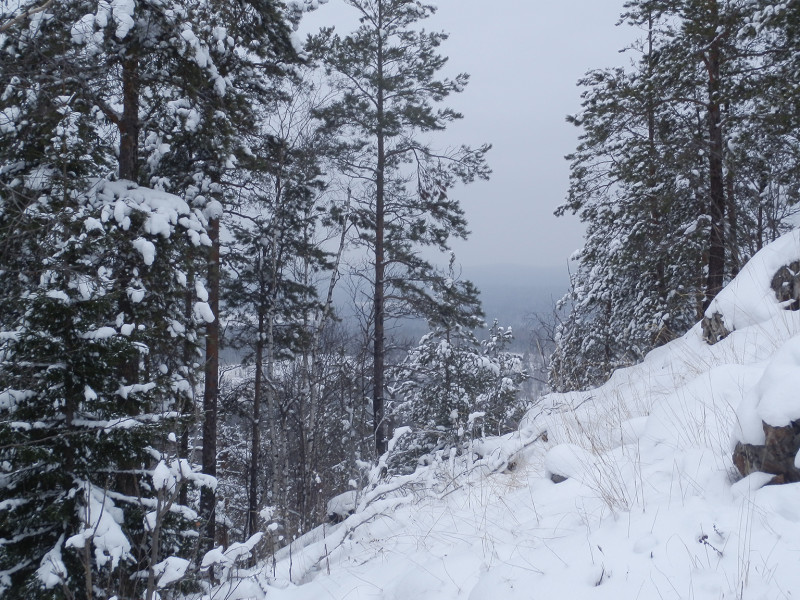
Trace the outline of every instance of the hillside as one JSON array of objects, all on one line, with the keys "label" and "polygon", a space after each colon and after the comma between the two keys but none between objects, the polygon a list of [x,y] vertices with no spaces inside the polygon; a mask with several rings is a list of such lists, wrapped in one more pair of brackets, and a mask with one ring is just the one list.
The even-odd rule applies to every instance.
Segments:
[{"label": "hillside", "polygon": [[774,426],[787,425],[800,417],[800,350],[800,314],[779,303],[770,287],[775,271],[800,259],[800,232],[794,231],[759,252],[708,309],[732,333],[712,346],[705,341],[701,323],[680,339],[650,353],[642,364],[616,372],[604,386],[584,392],[547,396],[527,415],[518,432],[503,438],[475,442],[472,454],[439,457],[435,464],[407,477],[377,482],[359,495],[356,512],[340,523],[316,530],[277,554],[276,560],[233,576],[215,597],[308,600],[323,598],[415,600],[430,598],[473,600],[551,598],[790,598],[800,586],[797,553],[800,548],[800,484],[763,485],[773,477],[756,472],[743,480],[731,462],[735,442],[763,443],[762,420]]}]

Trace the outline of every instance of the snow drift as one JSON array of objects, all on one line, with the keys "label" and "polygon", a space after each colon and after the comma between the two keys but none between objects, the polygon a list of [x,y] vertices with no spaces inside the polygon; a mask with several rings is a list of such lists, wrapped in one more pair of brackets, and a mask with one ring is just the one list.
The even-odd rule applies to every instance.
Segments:
[{"label": "snow drift", "polygon": [[339,524],[320,528],[277,554],[276,559],[242,574],[241,586],[226,588],[232,598],[311,599],[324,598],[415,600],[425,598],[473,600],[551,598],[784,598],[800,588],[797,553],[800,549],[800,484],[765,486],[772,476],[757,472],[741,480],[730,458],[735,442],[763,443],[762,421],[784,425],[800,416],[800,314],[778,301],[769,285],[776,270],[800,258],[800,232],[791,232],[757,254],[711,306],[707,314],[720,313],[730,334],[712,346],[705,341],[700,323],[680,339],[650,353],[641,365],[617,371],[603,387],[587,391],[546,396],[527,414],[516,434],[484,441],[470,456],[441,456],[433,466],[360,492],[354,513]]}]

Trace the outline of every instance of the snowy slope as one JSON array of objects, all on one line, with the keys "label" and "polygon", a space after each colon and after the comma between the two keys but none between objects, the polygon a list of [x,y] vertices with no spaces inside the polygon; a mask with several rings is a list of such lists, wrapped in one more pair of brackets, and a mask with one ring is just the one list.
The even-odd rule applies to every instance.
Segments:
[{"label": "snowy slope", "polygon": [[[617,372],[604,387],[586,392],[547,396],[525,419],[518,433],[476,447],[484,458],[464,459],[443,456],[438,464],[405,479],[385,483],[360,497],[359,509],[345,521],[297,542],[271,563],[235,578],[223,592],[231,598],[387,600],[454,599],[458,600],[620,598],[788,598],[800,593],[800,484],[761,487],[769,478],[757,473],[741,481],[731,462],[731,450],[736,440],[757,442],[761,419],[800,417],[800,313],[783,310],[768,287],[777,268],[800,258],[800,233],[792,232],[758,254],[708,310],[721,313],[732,334],[712,347],[704,342],[699,324],[682,338],[649,354],[643,364]],[[568,478],[553,484],[552,473]]]}]

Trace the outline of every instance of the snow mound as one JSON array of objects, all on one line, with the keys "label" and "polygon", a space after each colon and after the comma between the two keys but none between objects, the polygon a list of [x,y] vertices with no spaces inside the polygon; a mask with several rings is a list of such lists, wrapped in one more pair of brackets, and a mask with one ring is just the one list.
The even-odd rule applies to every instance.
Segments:
[{"label": "snow mound", "polygon": [[800,232],[792,232],[760,251],[710,306],[707,315],[721,314],[730,334],[712,346],[704,341],[700,323],[681,338],[650,353],[640,365],[617,371],[605,385],[589,391],[547,395],[526,415],[516,434],[485,440],[460,457],[446,455],[410,476],[377,481],[361,493],[354,513],[340,523],[310,532],[261,566],[240,573],[248,598],[278,600],[385,598],[395,600],[426,598],[469,600],[563,597],[573,599],[666,598],[784,598],[800,587],[796,558],[800,534],[800,484],[770,486],[770,476],[757,472],[742,480],[732,464],[731,451],[736,440],[756,442],[764,420],[776,426],[800,417],[800,311],[786,311],[770,288],[775,271],[800,258]]},{"label": "snow mound", "polygon": [[785,307],[778,301],[771,285],[772,279],[780,268],[800,259],[800,228],[784,235],[758,252],[744,267],[737,277],[724,289],[717,296],[710,304],[705,314],[710,317],[717,313],[721,314],[728,330],[733,331],[770,320],[779,314]]}]

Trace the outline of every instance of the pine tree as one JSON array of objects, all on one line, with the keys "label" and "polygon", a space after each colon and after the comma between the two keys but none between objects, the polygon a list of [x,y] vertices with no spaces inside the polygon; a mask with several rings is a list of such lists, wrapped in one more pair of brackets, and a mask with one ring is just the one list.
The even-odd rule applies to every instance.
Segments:
[{"label": "pine tree", "polygon": [[763,57],[771,55],[771,37],[744,34],[755,13],[752,3],[684,0],[638,0],[627,3],[624,20],[648,32],[645,38],[633,46],[642,56],[631,68],[590,72],[580,83],[586,87],[582,112],[571,120],[584,130],[577,150],[571,157],[571,186],[568,200],[556,214],[574,211],[588,224],[585,247],[581,251],[571,293],[572,312],[559,331],[559,343],[551,370],[551,385],[558,390],[595,385],[605,380],[615,368],[641,360],[646,352],[688,330],[721,287],[763,243],[786,227],[794,192],[788,184],[797,166],[778,130],[770,124],[770,69]]},{"label": "pine tree", "polygon": [[[258,530],[258,512],[264,506],[258,492],[262,489],[259,461],[261,435],[268,430],[273,469],[270,478],[272,504],[283,514],[286,508],[278,499],[288,486],[282,475],[289,450],[277,395],[280,377],[277,371],[278,362],[289,360],[307,344],[302,318],[317,305],[316,291],[297,270],[301,268],[318,272],[326,267],[325,255],[315,242],[314,232],[319,223],[320,212],[316,210],[316,199],[322,184],[317,156],[321,140],[311,131],[297,130],[294,122],[310,117],[296,114],[303,93],[299,84],[291,86],[287,101],[270,110],[253,146],[263,165],[245,185],[246,197],[229,220],[228,228],[233,237],[228,254],[224,298],[230,322],[237,326],[236,343],[251,354],[255,368],[253,386],[251,442],[248,490],[249,494],[247,531],[251,535]],[[304,402],[301,396],[293,399],[298,407]],[[262,419],[262,403],[268,413]],[[260,139],[261,147],[254,145]]]},{"label": "pine tree", "polygon": [[[290,39],[291,23],[299,18],[299,11],[274,0],[199,3],[176,0],[168,8],[143,2],[136,4],[135,32],[143,32],[135,45],[111,56],[129,56],[118,68],[123,84],[120,92],[126,100],[119,123],[136,122],[125,114],[142,116],[135,126],[121,129],[120,141],[136,139],[129,152],[120,154],[120,176],[175,193],[203,211],[211,244],[207,251],[205,272],[202,278],[213,318],[206,323],[203,388],[202,455],[203,472],[213,477],[216,473],[217,451],[216,442],[220,333],[221,220],[225,208],[238,193],[240,181],[239,163],[254,156],[249,139],[261,105],[278,93],[272,80],[280,78],[299,58]],[[207,525],[204,537],[207,549],[213,545],[215,537],[215,496],[212,487],[202,488],[201,513]],[[184,433],[184,448],[189,441]]]},{"label": "pine tree", "polygon": [[387,448],[388,423],[385,418],[386,322],[393,307],[419,314],[430,304],[430,289],[444,280],[416,250],[419,246],[431,246],[445,250],[450,236],[465,237],[466,223],[458,203],[447,194],[457,181],[469,182],[477,177],[486,178],[489,172],[484,160],[488,145],[475,150],[465,147],[451,153],[435,153],[419,136],[442,129],[462,116],[450,109],[436,107],[451,94],[461,92],[469,79],[463,73],[452,80],[436,78],[447,60],[436,52],[447,35],[420,30],[418,24],[433,13],[436,7],[414,0],[347,0],[359,14],[360,27],[344,38],[327,28],[311,41],[310,49],[321,58],[328,72],[336,75],[332,82],[339,95],[319,113],[329,127],[346,135],[349,141],[341,147],[347,172],[365,182],[364,194],[354,216],[361,243],[369,249],[373,270],[371,288],[373,331],[373,414],[376,450],[380,456]]}]

